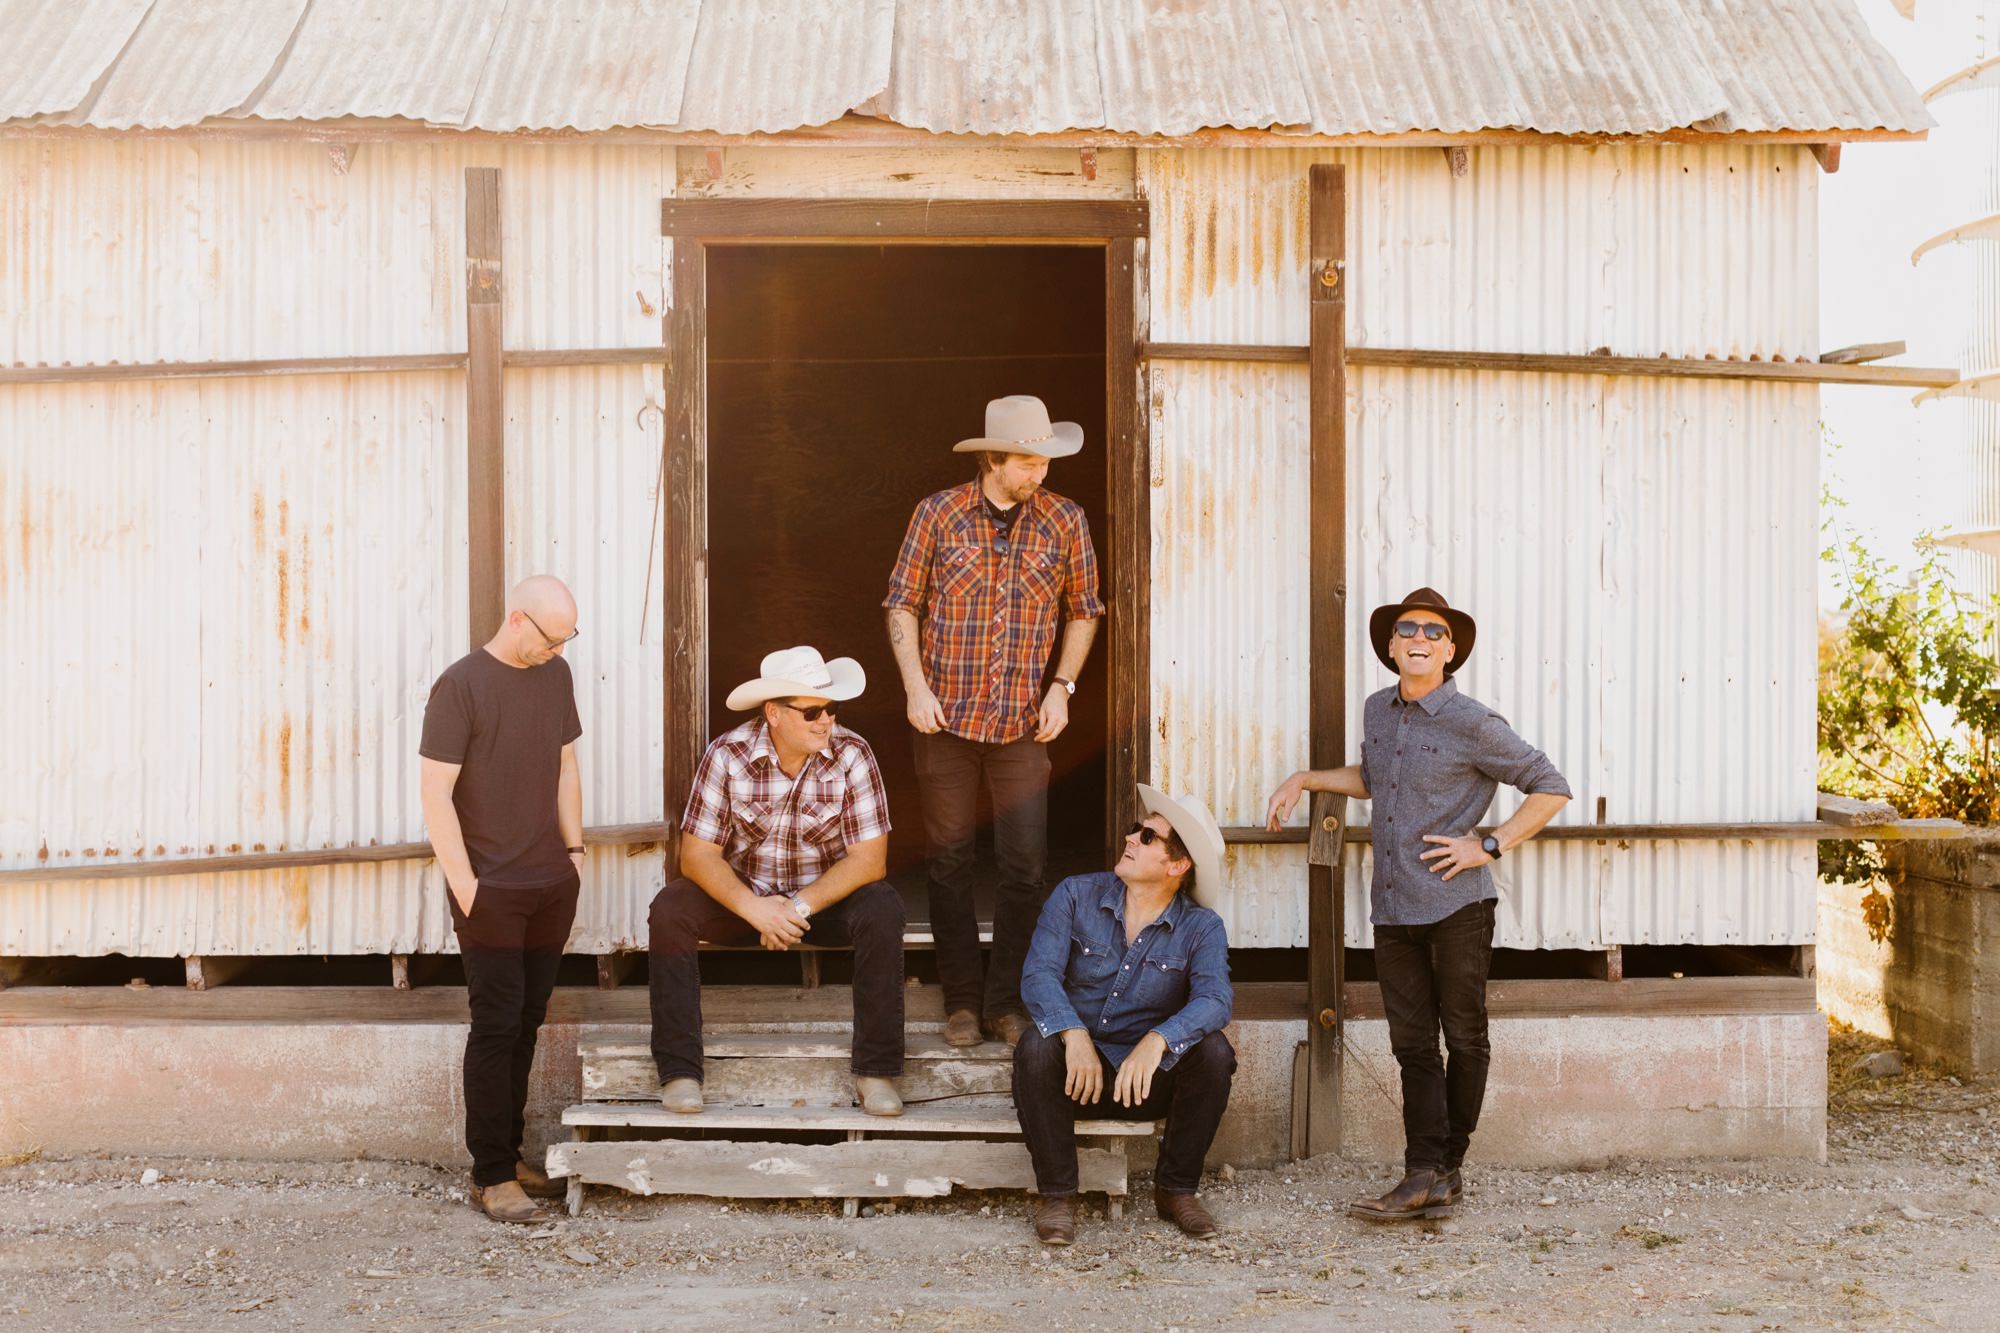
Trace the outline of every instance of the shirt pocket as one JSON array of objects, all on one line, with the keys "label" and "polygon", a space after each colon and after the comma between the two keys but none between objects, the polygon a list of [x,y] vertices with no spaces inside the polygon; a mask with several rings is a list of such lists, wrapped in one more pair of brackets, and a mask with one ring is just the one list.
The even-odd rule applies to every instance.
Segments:
[{"label": "shirt pocket", "polygon": [[746,801],[736,805],[733,812],[737,830],[746,842],[753,846],[761,844],[770,837],[778,815],[777,803],[765,801]]},{"label": "shirt pocket", "polygon": [[1107,983],[1116,971],[1118,964],[1109,947],[1080,935],[1073,935],[1068,972],[1070,980],[1080,987],[1094,987]]},{"label": "shirt pocket", "polygon": [[1048,547],[1034,546],[1025,548],[1021,552],[1021,585],[1026,602],[1031,608],[1042,609],[1054,602],[1060,591],[1063,571],[1060,553]]},{"label": "shirt pocket", "polygon": [[962,599],[976,594],[980,581],[981,549],[976,545],[957,544],[943,547],[938,554],[935,584],[940,596],[949,599]]},{"label": "shirt pocket", "polygon": [[1136,1003],[1148,1009],[1158,1008],[1169,1013],[1175,1012],[1184,1006],[1189,988],[1188,961],[1185,957],[1156,955],[1148,958],[1140,965],[1134,997]]},{"label": "shirt pocket", "polygon": [[800,824],[803,838],[812,844],[823,845],[838,841],[842,831],[842,802],[835,800],[804,802],[800,808]]}]

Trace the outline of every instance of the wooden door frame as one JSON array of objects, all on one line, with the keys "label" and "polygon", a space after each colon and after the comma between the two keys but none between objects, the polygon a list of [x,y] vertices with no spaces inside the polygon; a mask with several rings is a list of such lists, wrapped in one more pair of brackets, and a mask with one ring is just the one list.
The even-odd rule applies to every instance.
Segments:
[{"label": "wooden door frame", "polygon": [[1101,631],[1110,691],[1105,838],[1137,818],[1136,784],[1150,778],[1150,464],[1137,349],[1146,337],[1143,285],[1149,206],[1143,201],[1016,201],[748,198],[667,198],[662,202],[662,231],[674,241],[669,349],[664,558],[664,784],[667,824],[674,828],[708,738],[707,471],[707,250],[713,244],[1094,244],[1105,250],[1106,398],[1106,542],[1115,581],[1105,591],[1108,625]]}]

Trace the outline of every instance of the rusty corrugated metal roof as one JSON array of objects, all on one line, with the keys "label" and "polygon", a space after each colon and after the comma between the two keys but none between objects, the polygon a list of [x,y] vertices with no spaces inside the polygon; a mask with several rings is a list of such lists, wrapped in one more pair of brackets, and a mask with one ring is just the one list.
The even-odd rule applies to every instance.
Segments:
[{"label": "rusty corrugated metal roof", "polygon": [[1922,131],[1932,123],[1917,94],[1847,0],[1074,0],[642,0],[507,6],[500,0],[88,0],[68,12],[29,0],[0,0],[0,29],[22,36],[0,59],[1,113],[107,128],[175,128],[222,116],[287,121],[387,116],[464,129],[592,131],[631,126],[731,133],[782,132],[826,123],[852,111],[935,132],[1038,134],[1076,128],[1171,136],[1224,126],[1339,135],[1511,128],[1557,134],[1648,134],[1683,128],[1755,131]]}]

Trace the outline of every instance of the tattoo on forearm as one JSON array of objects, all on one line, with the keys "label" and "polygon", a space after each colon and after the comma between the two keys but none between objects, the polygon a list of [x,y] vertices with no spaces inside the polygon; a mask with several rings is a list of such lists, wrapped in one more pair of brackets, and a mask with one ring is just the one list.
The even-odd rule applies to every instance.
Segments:
[{"label": "tattoo on forearm", "polygon": [[900,644],[905,641],[904,629],[900,619],[893,619],[890,623],[890,634],[892,643]]}]

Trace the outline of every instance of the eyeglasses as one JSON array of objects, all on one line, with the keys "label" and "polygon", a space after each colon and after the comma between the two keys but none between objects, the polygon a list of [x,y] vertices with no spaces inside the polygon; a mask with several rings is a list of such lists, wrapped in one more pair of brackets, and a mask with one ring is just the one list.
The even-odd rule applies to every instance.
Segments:
[{"label": "eyeglasses", "polygon": [[1169,832],[1162,832],[1142,822],[1133,824],[1127,831],[1126,837],[1137,836],[1142,846],[1150,846],[1157,842],[1169,842],[1173,835]]},{"label": "eyeglasses", "polygon": [[779,701],[781,706],[797,712],[806,723],[818,722],[822,715],[830,719],[836,718],[839,704],[835,702],[803,707],[789,702]]},{"label": "eyeglasses", "polygon": [[580,635],[580,628],[574,628],[570,634],[559,639],[549,635],[534,619],[529,613],[522,611],[523,616],[552,647],[565,644],[573,640]]},{"label": "eyeglasses", "polygon": [[1395,630],[1398,636],[1407,639],[1415,638],[1420,632],[1428,641],[1436,642],[1448,637],[1450,632],[1446,625],[1434,622],[1418,622],[1410,620],[1400,620],[1395,623]]}]

